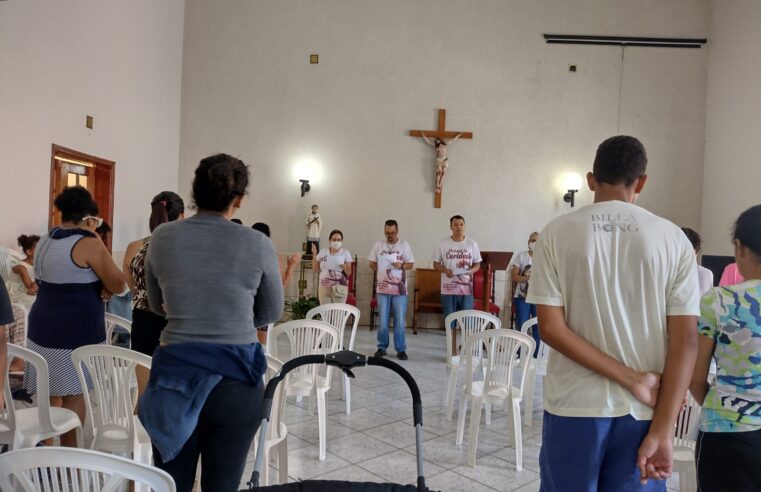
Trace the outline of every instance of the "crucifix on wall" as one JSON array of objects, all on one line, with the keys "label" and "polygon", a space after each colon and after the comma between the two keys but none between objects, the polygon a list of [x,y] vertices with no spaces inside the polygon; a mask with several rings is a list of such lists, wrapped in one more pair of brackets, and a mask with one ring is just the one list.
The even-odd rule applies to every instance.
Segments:
[{"label": "crucifix on wall", "polygon": [[462,132],[446,131],[445,127],[446,113],[446,109],[439,109],[438,126],[438,130],[410,130],[409,135],[415,137],[422,137],[427,144],[434,146],[436,153],[436,168],[434,208],[441,208],[443,184],[448,165],[447,148],[447,144],[452,142],[460,138],[467,139],[472,139],[473,135],[472,132]]}]

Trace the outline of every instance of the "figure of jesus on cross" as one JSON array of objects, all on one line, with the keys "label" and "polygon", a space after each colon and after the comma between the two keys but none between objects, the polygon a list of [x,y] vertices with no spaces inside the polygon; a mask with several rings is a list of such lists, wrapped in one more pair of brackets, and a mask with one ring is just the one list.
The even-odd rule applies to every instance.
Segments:
[{"label": "figure of jesus on cross", "polygon": [[439,120],[438,129],[434,131],[414,130],[410,130],[410,136],[417,137],[422,137],[426,143],[435,147],[436,157],[436,173],[434,190],[435,192],[435,199],[434,208],[441,208],[441,200],[444,180],[448,167],[447,144],[455,141],[460,138],[467,139],[471,139],[473,135],[471,132],[456,132],[446,131],[445,127],[446,109],[439,109]]},{"label": "figure of jesus on cross", "polygon": [[462,136],[462,132],[458,133],[454,138],[449,140],[437,138],[432,142],[421,130],[420,134],[426,143],[435,147],[436,155],[436,171],[435,192],[440,194],[442,191],[443,183],[448,165],[447,148],[447,144],[453,142]]}]

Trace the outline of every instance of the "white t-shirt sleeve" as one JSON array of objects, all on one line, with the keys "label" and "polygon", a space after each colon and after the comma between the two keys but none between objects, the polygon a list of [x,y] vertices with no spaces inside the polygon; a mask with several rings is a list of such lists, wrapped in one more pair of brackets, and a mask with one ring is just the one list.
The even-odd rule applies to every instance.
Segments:
[{"label": "white t-shirt sleeve", "polygon": [[697,264],[695,260],[694,251],[688,241],[682,241],[681,248],[679,255],[676,276],[670,288],[667,292],[666,301],[666,316],[691,315],[700,316],[700,309],[699,305],[700,301],[699,284],[697,274]]},{"label": "white t-shirt sleeve", "polygon": [[351,263],[353,262],[353,258],[350,252],[349,251],[344,249],[343,251],[345,252],[343,253],[344,259],[344,263]]},{"label": "white t-shirt sleeve", "polygon": [[378,262],[378,243],[375,243],[368,257],[368,261]]},{"label": "white t-shirt sleeve", "polygon": [[315,258],[316,260],[320,261],[328,255],[328,250],[326,249],[321,249],[318,253]]},{"label": "white t-shirt sleeve", "polygon": [[475,241],[472,241],[472,264],[474,265],[483,261],[480,253],[480,249],[478,245]]},{"label": "white t-shirt sleeve", "polygon": [[443,264],[444,260],[443,259],[443,253],[442,253],[445,248],[443,243],[444,243],[442,240],[436,248],[433,254],[433,261],[436,262]]},{"label": "white t-shirt sleeve", "polygon": [[409,244],[405,242],[404,255],[404,262],[407,263],[414,263],[415,261],[411,247]]},{"label": "white t-shirt sleeve", "polygon": [[560,283],[552,253],[550,249],[551,237],[551,233],[543,231],[535,246],[532,264],[532,270],[526,302],[532,304],[539,304],[553,306],[565,306],[564,297],[560,287]]}]

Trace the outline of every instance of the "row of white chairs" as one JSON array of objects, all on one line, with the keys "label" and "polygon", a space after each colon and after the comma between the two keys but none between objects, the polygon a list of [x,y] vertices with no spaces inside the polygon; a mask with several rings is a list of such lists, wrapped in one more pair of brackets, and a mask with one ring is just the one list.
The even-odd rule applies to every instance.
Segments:
[{"label": "row of white chairs", "polygon": [[[486,405],[486,424],[491,425],[490,405],[506,402],[508,411],[511,415],[509,431],[510,444],[516,449],[516,470],[522,470],[521,416],[519,406],[524,399],[523,417],[526,425],[532,426],[533,404],[538,377],[542,378],[546,375],[549,347],[540,340],[538,348],[532,334],[538,327],[537,317],[532,318],[523,323],[519,332],[501,329],[499,319],[489,314],[478,311],[461,311],[450,315],[445,320],[445,327],[456,326],[462,335],[462,347],[459,354],[452,354],[452,330],[447,329],[447,367],[449,371],[446,399],[448,416],[451,420],[458,370],[464,366],[466,370],[465,382],[461,395],[456,442],[458,446],[462,444],[467,403],[471,400],[471,410],[467,459],[471,466],[475,465],[478,433],[482,408]],[[680,492],[696,491],[695,455],[697,428],[701,408],[689,394],[686,404],[678,416],[676,424],[674,443],[674,470],[680,474]],[[480,366],[483,380],[475,378],[474,369]],[[527,356],[518,358],[518,353],[523,350]],[[518,385],[513,385],[517,368]],[[532,356],[536,347],[537,357]]]}]

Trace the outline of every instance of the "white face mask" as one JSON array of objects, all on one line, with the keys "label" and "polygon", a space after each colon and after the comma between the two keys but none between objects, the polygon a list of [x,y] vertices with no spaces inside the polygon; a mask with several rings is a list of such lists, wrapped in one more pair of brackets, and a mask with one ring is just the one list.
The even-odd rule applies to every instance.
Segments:
[{"label": "white face mask", "polygon": [[529,251],[533,252],[536,242],[534,241],[532,241],[528,243],[528,247]]},{"label": "white face mask", "polygon": [[342,245],[342,242],[340,241],[334,241],[330,242],[331,249],[332,248],[336,250],[340,249]]}]

